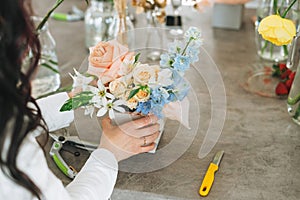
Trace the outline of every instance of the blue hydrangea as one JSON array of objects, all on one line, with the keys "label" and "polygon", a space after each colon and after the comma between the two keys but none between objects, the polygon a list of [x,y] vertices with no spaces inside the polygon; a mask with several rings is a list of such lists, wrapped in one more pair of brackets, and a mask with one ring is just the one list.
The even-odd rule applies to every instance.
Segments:
[{"label": "blue hydrangea", "polygon": [[198,55],[199,53],[199,48],[195,48],[191,46],[190,46],[188,47],[187,47],[185,56],[186,55],[188,57],[189,57],[191,63],[197,62],[199,59]]},{"label": "blue hydrangea", "polygon": [[176,57],[175,57],[173,65],[172,65],[176,71],[180,72],[184,72],[189,68],[191,61],[189,57],[188,56],[180,55],[176,55]]},{"label": "blue hydrangea", "polygon": [[174,71],[173,74],[174,82],[172,86],[173,90],[173,95],[176,97],[174,99],[182,101],[181,100],[188,94],[189,88],[190,90],[190,85],[178,72]]},{"label": "blue hydrangea", "polygon": [[136,109],[136,112],[142,113],[144,115],[150,114],[149,113],[151,109],[151,102],[149,101],[145,101],[147,102],[139,102]]},{"label": "blue hydrangea", "polygon": [[184,43],[183,45],[182,41],[176,40],[175,41],[169,44],[168,52],[171,54],[177,54],[181,53],[184,48]]},{"label": "blue hydrangea", "polygon": [[154,105],[159,105],[163,106],[164,104],[168,103],[167,98],[168,100],[169,94],[166,89],[165,89],[161,87],[156,87],[158,88],[154,88],[151,92],[150,99],[152,107]]},{"label": "blue hydrangea", "polygon": [[202,37],[201,31],[196,27],[191,27],[185,32],[184,36],[187,41],[191,38],[194,40],[201,40],[201,35]]},{"label": "blue hydrangea", "polygon": [[160,58],[160,66],[163,68],[167,68],[172,66],[172,64],[174,61],[168,53],[165,53],[161,55]]}]

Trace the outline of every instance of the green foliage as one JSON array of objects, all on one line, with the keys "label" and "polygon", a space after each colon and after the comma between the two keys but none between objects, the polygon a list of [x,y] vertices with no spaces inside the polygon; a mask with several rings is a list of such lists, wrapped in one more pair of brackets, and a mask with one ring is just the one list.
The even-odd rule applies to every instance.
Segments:
[{"label": "green foliage", "polygon": [[138,61],[140,56],[140,53],[139,53],[137,54],[136,54],[134,59],[134,63],[135,65]]},{"label": "green foliage", "polygon": [[61,112],[65,111],[69,111],[73,109],[73,110],[83,106],[86,106],[91,104],[90,101],[93,97],[95,95],[90,91],[85,91],[76,95],[72,98],[68,99],[61,108],[60,110]]},{"label": "green foliage", "polygon": [[131,91],[130,92],[130,93],[127,100],[131,99],[133,97],[138,93],[141,88],[136,88],[138,89],[135,89]]}]

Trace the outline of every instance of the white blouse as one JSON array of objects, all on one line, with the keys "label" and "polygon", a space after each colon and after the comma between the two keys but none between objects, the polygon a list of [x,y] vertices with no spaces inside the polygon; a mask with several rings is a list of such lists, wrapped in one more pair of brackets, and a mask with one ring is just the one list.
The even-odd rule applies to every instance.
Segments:
[{"label": "white blouse", "polygon": [[[98,149],[94,151],[74,180],[65,188],[62,183],[51,171],[47,165],[46,159],[42,150],[36,141],[35,137],[41,133],[37,130],[36,130],[27,136],[20,147],[20,151],[17,158],[17,164],[20,169],[29,176],[40,189],[42,192],[46,200],[108,200],[112,192],[116,181],[118,169],[118,165],[117,161],[112,153],[105,149]],[[65,93],[61,93],[38,100],[43,116],[51,132],[52,131],[68,126],[74,120],[74,114],[72,111],[68,112],[59,112],[61,105],[68,99],[68,95]],[[4,175],[2,170],[0,168],[0,199],[25,200],[36,199],[30,192],[21,186],[20,186]]]}]

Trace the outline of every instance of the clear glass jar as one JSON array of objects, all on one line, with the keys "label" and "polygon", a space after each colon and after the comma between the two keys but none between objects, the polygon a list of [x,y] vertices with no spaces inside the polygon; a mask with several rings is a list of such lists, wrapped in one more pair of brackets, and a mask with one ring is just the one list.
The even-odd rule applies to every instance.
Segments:
[{"label": "clear glass jar", "polygon": [[[39,36],[38,37],[40,41],[41,45],[41,58],[39,62],[39,66],[34,78],[31,83],[32,85],[32,97],[38,97],[57,90],[60,86],[61,81],[60,80],[60,76],[59,72],[58,61],[56,51],[56,44],[54,39],[49,30],[48,23],[44,23],[46,24],[38,32]],[[42,18],[34,16],[32,18],[36,26],[42,21]],[[29,56],[26,58],[30,58],[31,54],[29,52]]]},{"label": "clear glass jar", "polygon": [[[257,20],[255,24],[256,42],[257,52],[260,57],[266,60],[278,62],[287,60],[288,54],[288,50],[290,46],[290,45],[277,46],[263,39],[261,35],[258,32],[258,26],[261,20],[266,17],[273,14],[277,14],[277,10],[279,9],[281,13],[282,14],[286,8],[290,5],[293,0],[260,0],[257,9]],[[288,13],[286,17],[284,18],[288,18],[292,20],[293,20],[296,25],[296,28],[298,28],[299,22],[299,2],[296,2]]]},{"label": "clear glass jar", "polygon": [[287,101],[287,108],[289,115],[293,118],[291,119],[299,125],[300,125],[300,64],[299,66],[300,60],[300,32],[298,32],[296,36],[293,40],[289,53],[289,55],[287,61],[287,67],[295,71],[296,69],[296,73],[291,87],[289,93]]},{"label": "clear glass jar", "polygon": [[98,42],[107,40],[108,38],[107,32],[113,18],[113,9],[114,11],[113,5],[113,1],[111,0],[91,0],[90,5],[86,11],[85,16],[85,44],[87,48],[92,47],[90,46],[95,46]]},{"label": "clear glass jar", "polygon": [[117,39],[120,43],[129,47],[130,48],[134,46],[134,26],[128,15],[127,9],[126,12],[126,16],[120,15],[118,11],[115,11],[114,16],[112,22],[109,27],[108,32],[108,40]]},{"label": "clear glass jar", "polygon": [[147,28],[146,43],[147,55],[147,59],[150,61],[156,61],[160,60],[160,56],[162,53],[163,41],[161,32],[161,29],[159,29],[159,25],[155,15],[155,11],[153,10],[151,10],[146,13],[147,15]]},{"label": "clear glass jar", "polygon": [[287,105],[288,112],[292,118],[293,121],[299,125],[300,125],[300,71],[299,69],[300,67],[298,66],[295,77],[288,96]]}]

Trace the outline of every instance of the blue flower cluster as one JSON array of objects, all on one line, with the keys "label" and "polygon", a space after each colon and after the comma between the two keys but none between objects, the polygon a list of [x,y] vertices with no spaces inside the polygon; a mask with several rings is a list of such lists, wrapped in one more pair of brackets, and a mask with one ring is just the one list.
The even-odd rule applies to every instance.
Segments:
[{"label": "blue flower cluster", "polygon": [[194,27],[190,27],[185,33],[184,36],[184,40],[182,41],[176,40],[172,43],[169,45],[168,52],[161,55],[160,66],[166,68],[171,68],[176,71],[182,74],[183,73],[189,68],[191,64],[196,62],[199,60],[198,56],[199,52],[199,48],[202,44],[201,32],[198,28]]},{"label": "blue flower cluster", "polygon": [[189,84],[183,77],[185,71],[189,69],[191,64],[198,61],[199,47],[201,46],[202,42],[201,34],[200,30],[195,27],[190,27],[185,33],[183,41],[176,40],[169,45],[168,52],[161,55],[160,58],[161,58],[160,63],[161,68],[169,68],[172,72],[172,77],[173,83],[168,86],[158,86],[154,88],[151,88],[150,97],[148,101],[144,102],[139,102],[137,106],[136,111],[146,115],[151,112],[160,118],[164,117],[162,111],[165,104],[176,101],[181,101],[187,95],[190,88]]}]

